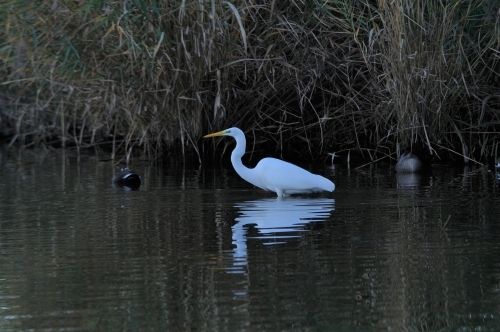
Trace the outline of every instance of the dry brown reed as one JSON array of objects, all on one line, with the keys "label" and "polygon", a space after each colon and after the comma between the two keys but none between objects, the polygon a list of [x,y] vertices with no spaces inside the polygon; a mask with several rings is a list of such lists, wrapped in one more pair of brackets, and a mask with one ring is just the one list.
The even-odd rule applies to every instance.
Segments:
[{"label": "dry brown reed", "polygon": [[497,49],[499,45],[499,17],[492,14],[492,10],[499,10],[498,4],[483,1],[475,2],[451,1],[444,2],[395,0],[389,2],[379,1],[377,7],[372,9],[376,14],[376,23],[370,31],[369,43],[363,43],[364,49],[377,65],[371,68],[383,95],[381,117],[393,128],[383,127],[380,137],[392,131],[394,135],[386,140],[390,143],[395,142],[397,146],[409,147],[413,144],[425,145],[431,155],[445,147],[457,152],[466,160],[487,156],[496,152],[497,139],[499,94],[498,76],[500,67]]},{"label": "dry brown reed", "polygon": [[2,137],[27,145],[53,145],[82,147],[106,145],[112,149],[113,155],[128,158],[139,153],[150,158],[168,150],[180,158],[201,160],[200,139],[202,134],[238,125],[249,134],[249,148],[256,152],[263,150],[276,156],[314,159],[329,152],[360,151],[375,159],[403,148],[424,149],[431,155],[454,152],[466,159],[484,159],[498,154],[499,96],[500,3],[484,1],[374,1],[354,2],[343,0],[256,3],[252,2],[200,1],[48,1],[9,0],[0,5],[1,44],[0,127]]}]

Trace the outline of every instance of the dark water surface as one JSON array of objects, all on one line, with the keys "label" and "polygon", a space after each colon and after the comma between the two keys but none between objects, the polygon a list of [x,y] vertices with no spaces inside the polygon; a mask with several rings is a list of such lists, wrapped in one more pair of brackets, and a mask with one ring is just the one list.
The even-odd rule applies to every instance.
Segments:
[{"label": "dark water surface", "polygon": [[0,156],[0,331],[88,331],[496,331],[500,330],[500,188],[494,173],[482,168],[455,169],[444,166],[418,176],[398,178],[388,165],[356,170],[323,166],[314,170],[333,180],[338,188],[334,193],[280,200],[237,179],[233,169],[193,168],[165,169],[137,164],[132,166],[143,176],[143,184],[137,192],[112,187],[110,180],[119,167],[89,157],[78,161],[60,152],[46,155],[27,153],[14,157]]}]

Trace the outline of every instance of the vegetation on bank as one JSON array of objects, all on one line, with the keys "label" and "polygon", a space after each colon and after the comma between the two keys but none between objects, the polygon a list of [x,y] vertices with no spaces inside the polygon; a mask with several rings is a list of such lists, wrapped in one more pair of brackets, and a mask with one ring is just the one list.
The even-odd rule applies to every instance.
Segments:
[{"label": "vegetation on bank", "polygon": [[29,146],[43,145],[110,148],[114,154],[155,156],[164,152],[195,160],[221,141],[202,142],[201,135],[233,126],[245,129],[250,150],[295,159],[325,158],[327,153],[357,151],[374,160],[407,147],[438,159],[447,156],[484,161],[500,154],[500,3],[495,1],[432,0],[352,1],[343,0],[273,1],[263,4],[245,1],[131,0],[115,1],[5,0],[0,5],[0,135],[4,141]]}]

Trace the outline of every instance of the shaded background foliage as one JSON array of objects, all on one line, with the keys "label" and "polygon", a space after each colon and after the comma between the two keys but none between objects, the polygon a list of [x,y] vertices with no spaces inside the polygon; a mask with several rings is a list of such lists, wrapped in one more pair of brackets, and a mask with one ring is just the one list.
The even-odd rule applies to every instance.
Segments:
[{"label": "shaded background foliage", "polygon": [[403,149],[411,149],[435,158],[449,156],[484,161],[498,154],[500,102],[499,80],[500,4],[495,1],[369,1],[353,2],[344,0],[255,3],[251,1],[166,1],[142,0],[110,1],[45,1],[7,0],[0,7],[1,40],[0,132],[6,142],[30,145],[90,147],[104,146],[112,151],[112,157],[140,155],[151,157],[165,153],[190,160],[201,160],[202,152],[229,139],[202,144],[200,138],[204,134],[237,125],[247,132],[249,147],[253,152],[295,159],[326,158],[326,153],[356,151],[375,159]]}]

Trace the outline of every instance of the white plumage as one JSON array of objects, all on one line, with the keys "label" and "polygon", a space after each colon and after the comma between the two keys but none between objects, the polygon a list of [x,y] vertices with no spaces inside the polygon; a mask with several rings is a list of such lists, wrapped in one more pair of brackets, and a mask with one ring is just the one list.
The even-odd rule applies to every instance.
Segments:
[{"label": "white plumage", "polygon": [[276,158],[264,158],[252,169],[243,165],[241,159],[245,153],[246,145],[246,141],[244,133],[238,128],[234,127],[225,130],[204,136],[204,138],[220,136],[232,136],[236,141],[236,146],[231,155],[231,162],[236,172],[246,181],[262,189],[276,192],[279,197],[286,195],[327,191],[331,192],[335,190],[335,186],[333,182],[319,175],[314,174],[302,168],[295,165]]}]

